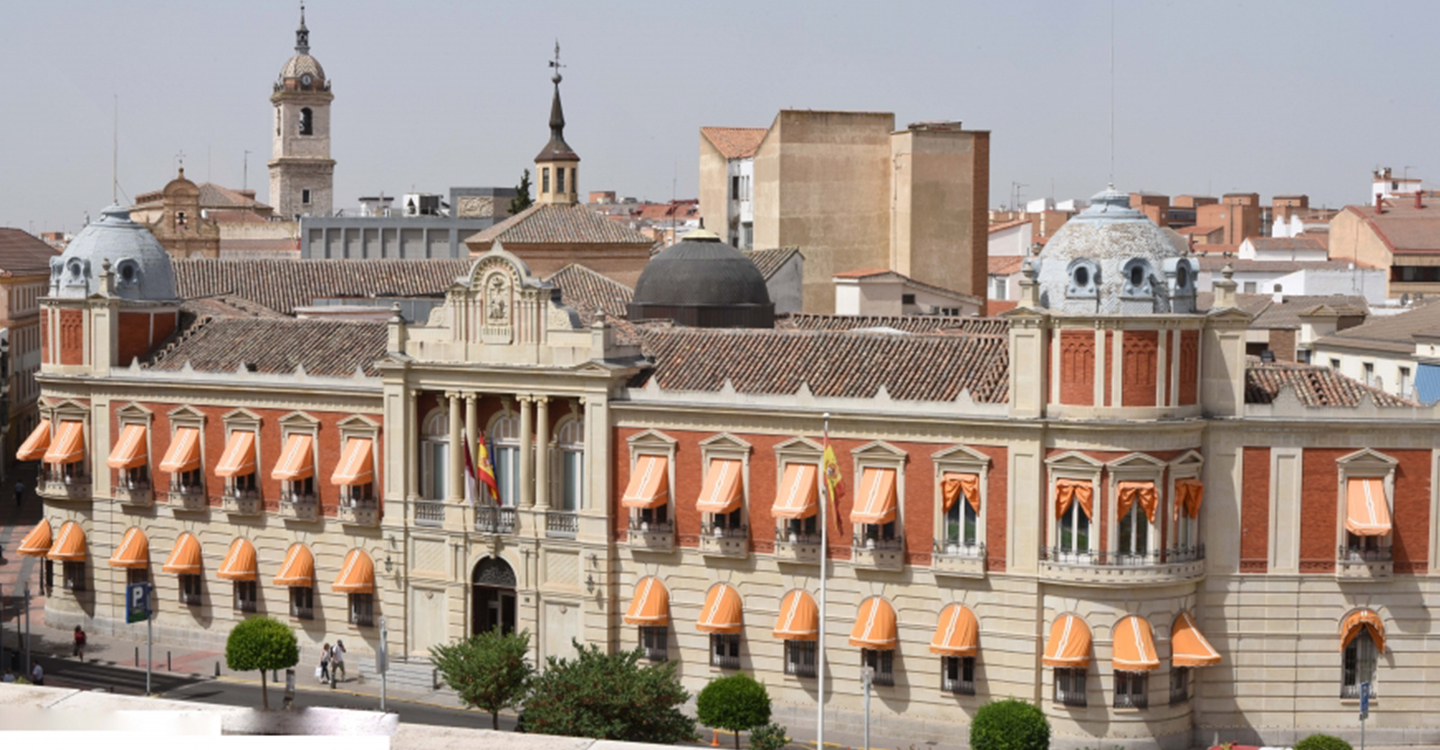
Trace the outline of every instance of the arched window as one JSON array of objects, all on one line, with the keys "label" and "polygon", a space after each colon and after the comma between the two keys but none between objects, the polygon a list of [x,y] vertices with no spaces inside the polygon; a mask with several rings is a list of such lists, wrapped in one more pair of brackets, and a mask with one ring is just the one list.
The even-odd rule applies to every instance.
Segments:
[{"label": "arched window", "polygon": [[1139,258],[1132,258],[1123,265],[1122,274],[1124,282],[1122,290],[1122,297],[1149,297],[1153,295],[1153,291],[1151,283],[1152,269],[1150,265],[1146,260]]},{"label": "arched window", "polygon": [[563,421],[556,432],[556,449],[558,457],[555,480],[558,484],[558,489],[551,501],[556,510],[575,512],[582,507],[584,495],[584,421],[577,416]]},{"label": "arched window", "polygon": [[491,458],[500,495],[500,504],[507,507],[515,507],[520,496],[519,473],[520,447],[518,417],[511,412],[505,412],[495,418],[486,433],[493,442],[494,454]]},{"label": "arched window", "polygon": [[313,135],[313,113],[310,108],[306,107],[300,110],[299,127],[299,135],[306,136]]},{"label": "arched window", "polygon": [[1067,298],[1092,298],[1098,296],[1098,287],[1100,283],[1098,262],[1088,259],[1077,259],[1071,262],[1067,271],[1070,280],[1067,286]]},{"label": "arched window", "polygon": [[436,408],[425,420],[423,424],[421,445],[422,451],[421,494],[426,500],[443,500],[447,497],[449,452],[448,415],[444,408]]}]

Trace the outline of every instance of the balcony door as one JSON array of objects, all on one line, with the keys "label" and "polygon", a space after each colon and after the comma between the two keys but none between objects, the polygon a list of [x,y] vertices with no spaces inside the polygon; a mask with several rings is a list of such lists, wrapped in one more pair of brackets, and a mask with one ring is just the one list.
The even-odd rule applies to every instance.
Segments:
[{"label": "balcony door", "polygon": [[510,565],[502,559],[490,557],[479,560],[472,573],[472,606],[471,629],[472,635],[491,631],[498,626],[505,633],[513,633],[516,628],[516,576]]}]

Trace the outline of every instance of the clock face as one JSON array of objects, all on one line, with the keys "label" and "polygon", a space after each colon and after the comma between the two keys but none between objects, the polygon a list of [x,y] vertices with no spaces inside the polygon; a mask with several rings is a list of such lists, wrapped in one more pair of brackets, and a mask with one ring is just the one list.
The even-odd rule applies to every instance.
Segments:
[{"label": "clock face", "polygon": [[306,73],[302,75],[301,80],[302,85],[307,86],[311,86],[313,79],[310,73]]}]

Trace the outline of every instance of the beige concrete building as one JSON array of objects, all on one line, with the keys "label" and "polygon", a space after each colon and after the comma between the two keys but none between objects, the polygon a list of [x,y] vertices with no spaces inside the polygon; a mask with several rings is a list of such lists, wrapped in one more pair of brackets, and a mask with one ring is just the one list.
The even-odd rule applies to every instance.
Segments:
[{"label": "beige concrete building", "polygon": [[1331,258],[1359,263],[1386,270],[1388,282],[1387,295],[1392,299],[1440,293],[1440,210],[1433,199],[1416,196],[1406,201],[1383,201],[1379,206],[1348,206],[1331,218],[1328,246]]},{"label": "beige concrete building", "polygon": [[890,270],[938,287],[980,297],[985,296],[989,150],[989,131],[964,131],[958,122],[922,122],[896,132],[893,113],[782,110],[751,151],[756,128],[702,128],[700,155],[700,201],[706,226],[741,227],[736,245],[747,248],[746,211],[751,212],[754,248],[799,247],[806,257],[804,308],[809,312],[833,312],[835,303],[830,280],[836,273],[873,268]]},{"label": "beige concrete building", "polygon": [[[12,452],[38,422],[37,405],[40,389],[35,379],[40,369],[41,341],[39,302],[46,292],[50,271],[50,261],[58,255],[47,243],[20,229],[0,228],[0,312],[0,327],[4,332],[8,349],[8,383],[5,448]],[[2,464],[8,468],[11,461],[7,458]]]}]

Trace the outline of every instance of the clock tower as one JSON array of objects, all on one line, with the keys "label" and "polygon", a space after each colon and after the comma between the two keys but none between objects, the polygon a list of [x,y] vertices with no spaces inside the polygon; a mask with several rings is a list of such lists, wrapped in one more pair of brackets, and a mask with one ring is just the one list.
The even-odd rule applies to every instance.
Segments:
[{"label": "clock tower", "polygon": [[302,4],[300,24],[296,32],[295,54],[287,61],[274,85],[271,100],[273,107],[273,139],[272,158],[268,164],[270,173],[270,199],[278,216],[290,219],[299,216],[328,216],[332,213],[334,160],[330,158],[330,105],[333,98],[330,82],[318,60],[311,55]]}]

